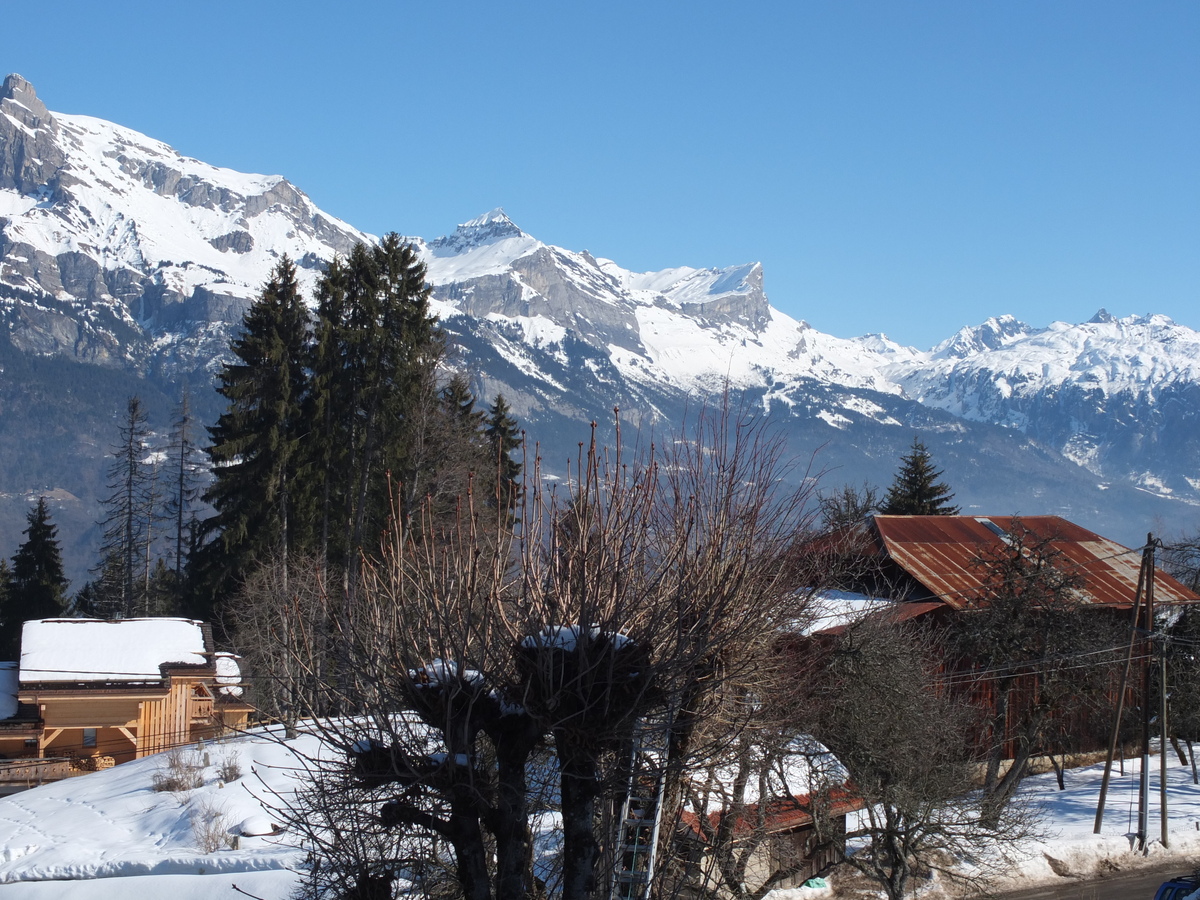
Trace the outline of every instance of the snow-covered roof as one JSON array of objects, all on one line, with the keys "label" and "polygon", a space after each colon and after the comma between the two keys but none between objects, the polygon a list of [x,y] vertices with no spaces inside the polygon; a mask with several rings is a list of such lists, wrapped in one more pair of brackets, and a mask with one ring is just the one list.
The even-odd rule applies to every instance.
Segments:
[{"label": "snow-covered roof", "polygon": [[0,719],[12,718],[18,712],[18,664],[14,661],[0,662]]},{"label": "snow-covered roof", "polygon": [[32,620],[24,623],[21,642],[20,682],[139,682],[160,679],[160,666],[166,663],[201,665],[208,663],[203,625],[200,621],[175,618],[144,618],[116,620],[73,619]]},{"label": "snow-covered roof", "polygon": [[855,592],[836,590],[824,590],[813,595],[813,608],[815,614],[811,622],[802,629],[802,633],[809,634],[819,633],[855,622],[895,605],[895,601],[888,599],[882,599]]}]

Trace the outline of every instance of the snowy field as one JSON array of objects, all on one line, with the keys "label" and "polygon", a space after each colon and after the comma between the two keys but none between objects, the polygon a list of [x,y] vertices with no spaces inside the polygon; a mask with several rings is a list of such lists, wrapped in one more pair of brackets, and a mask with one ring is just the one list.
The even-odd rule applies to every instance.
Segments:
[{"label": "snowy field", "polygon": [[[207,744],[187,756],[201,766],[198,788],[185,792],[155,791],[155,776],[165,771],[164,754],[0,799],[0,889],[5,900],[61,898],[65,900],[127,900],[131,897],[169,897],[173,900],[194,900],[251,895],[268,900],[285,900],[296,885],[304,854],[285,833],[242,836],[241,831],[267,831],[280,818],[271,811],[289,796],[319,745],[313,737],[302,737],[288,745],[259,736]],[[1170,850],[1154,840],[1147,855],[1133,852],[1131,834],[1136,828],[1137,761],[1127,762],[1123,776],[1114,768],[1103,835],[1092,833],[1102,765],[1066,772],[1066,791],[1058,792],[1053,773],[1028,779],[1026,788],[1045,809],[1044,839],[1030,843],[1008,886],[1015,889],[1178,860],[1183,871],[1200,855],[1200,786],[1193,785],[1191,773],[1171,754],[1168,769]],[[1150,835],[1159,835],[1157,756],[1152,763]],[[798,900],[831,895],[828,890],[777,891],[774,900]],[[237,846],[204,851],[205,840],[230,844],[237,835]],[[921,894],[932,899],[939,892],[926,889]]]}]

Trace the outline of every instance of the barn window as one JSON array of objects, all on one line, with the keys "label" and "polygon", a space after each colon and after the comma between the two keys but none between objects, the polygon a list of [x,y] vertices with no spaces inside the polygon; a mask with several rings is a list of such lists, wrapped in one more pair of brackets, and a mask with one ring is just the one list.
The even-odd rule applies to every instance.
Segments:
[{"label": "barn window", "polygon": [[97,729],[93,728],[85,728],[83,731],[83,747],[88,748],[93,748],[97,746]]}]

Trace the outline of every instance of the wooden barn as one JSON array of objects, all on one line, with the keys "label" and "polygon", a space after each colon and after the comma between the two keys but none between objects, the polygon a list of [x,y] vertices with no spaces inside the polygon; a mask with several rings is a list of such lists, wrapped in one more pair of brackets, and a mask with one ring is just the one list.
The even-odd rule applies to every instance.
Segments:
[{"label": "wooden barn", "polygon": [[[840,586],[863,597],[871,614],[899,621],[921,621],[936,625],[979,608],[989,570],[980,562],[1002,556],[1015,527],[1053,559],[1054,566],[1078,578],[1071,594],[1079,604],[1128,633],[1142,568],[1142,550],[1127,548],[1058,516],[900,516],[876,515],[828,537],[843,558],[841,569],[853,574]],[[1099,716],[1078,709],[1057,713],[1059,730],[1070,733],[1078,752],[1098,751],[1106,745],[1111,716]],[[1200,602],[1200,596],[1159,570],[1153,576],[1156,609]],[[1009,708],[1011,726],[1037,695],[1037,675],[1023,676]],[[991,708],[994,680],[984,676],[953,679],[969,686],[971,701],[982,709]],[[958,673],[971,673],[975,667],[970,659],[947,659],[946,666]],[[833,626],[824,633],[836,633],[842,626]],[[1008,744],[1005,751],[1011,756],[1015,748]]]}]

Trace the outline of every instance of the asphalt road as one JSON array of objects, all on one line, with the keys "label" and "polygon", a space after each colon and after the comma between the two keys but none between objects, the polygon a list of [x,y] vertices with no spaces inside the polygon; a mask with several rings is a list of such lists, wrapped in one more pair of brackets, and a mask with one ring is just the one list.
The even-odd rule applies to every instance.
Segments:
[{"label": "asphalt road", "polygon": [[1186,862],[1181,866],[1179,860],[1167,867],[1142,870],[1135,873],[1115,875],[1091,882],[1073,882],[1068,885],[1050,887],[1000,895],[998,900],[1152,900],[1157,887],[1171,876],[1191,873],[1186,867]]}]

